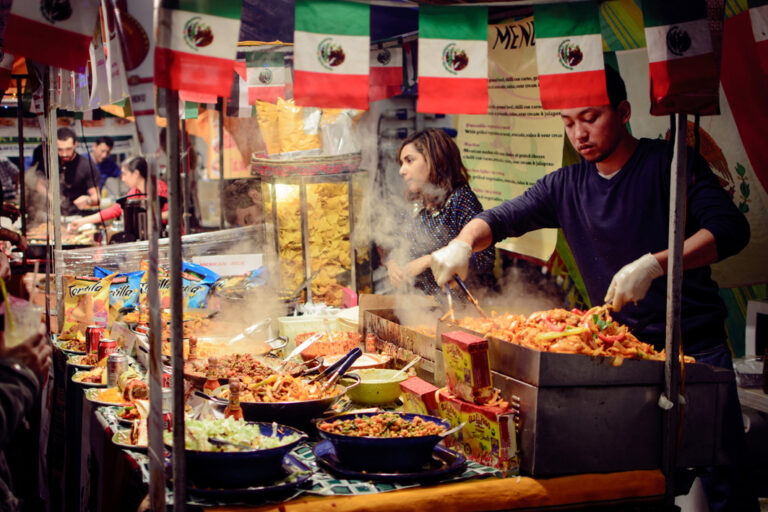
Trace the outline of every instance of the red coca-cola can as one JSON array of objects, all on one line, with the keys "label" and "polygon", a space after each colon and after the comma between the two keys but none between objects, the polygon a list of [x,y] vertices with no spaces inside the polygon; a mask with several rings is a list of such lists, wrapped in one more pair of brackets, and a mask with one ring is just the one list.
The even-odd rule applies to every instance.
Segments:
[{"label": "red coca-cola can", "polygon": [[102,338],[98,344],[98,355],[97,357],[99,361],[106,357],[110,354],[116,352],[118,348],[117,345],[117,341],[113,339]]},{"label": "red coca-cola can", "polygon": [[100,340],[104,337],[105,330],[103,326],[97,325],[90,325],[86,327],[85,336],[85,346],[86,354],[90,354],[92,352],[97,352],[98,350]]},{"label": "red coca-cola can", "polygon": [[162,376],[162,388],[172,388],[172,371],[170,367],[164,366]]},{"label": "red coca-cola can", "polygon": [[169,432],[171,432],[172,431],[173,421],[172,413],[173,412],[167,411],[163,413],[163,429]]}]

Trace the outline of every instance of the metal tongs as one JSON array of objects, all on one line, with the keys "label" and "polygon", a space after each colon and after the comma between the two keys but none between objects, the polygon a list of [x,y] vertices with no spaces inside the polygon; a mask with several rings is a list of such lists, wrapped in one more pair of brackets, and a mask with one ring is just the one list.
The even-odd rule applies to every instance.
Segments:
[{"label": "metal tongs", "polygon": [[255,332],[260,330],[271,323],[272,319],[269,317],[267,317],[262,320],[256,323],[251,325],[245,329],[239,334],[230,339],[227,344],[231,345],[240,341],[241,341]]},{"label": "metal tongs", "polygon": [[324,391],[333,385],[352,365],[362,354],[362,350],[358,347],[351,350],[344,356],[324,370],[319,374],[310,380],[310,383],[322,380],[323,379],[327,379],[321,391]]},{"label": "metal tongs", "polygon": [[450,318],[450,320],[453,324],[455,321],[455,316],[454,312],[452,292],[451,293],[450,287],[448,283],[446,283],[445,288],[447,297],[448,307],[448,312],[446,313]]},{"label": "metal tongs", "polygon": [[458,275],[454,275],[454,278],[459,286],[463,291],[466,295],[469,300],[473,305],[480,315],[485,318],[488,318],[487,314],[484,311],[479,305],[478,301],[474,297],[469,291],[462,279]]}]

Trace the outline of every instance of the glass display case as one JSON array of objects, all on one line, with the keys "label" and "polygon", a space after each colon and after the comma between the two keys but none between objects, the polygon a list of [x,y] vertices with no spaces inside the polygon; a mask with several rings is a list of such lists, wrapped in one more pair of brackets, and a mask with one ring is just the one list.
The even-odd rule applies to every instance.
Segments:
[{"label": "glass display case", "polygon": [[342,304],[344,287],[358,293],[371,292],[370,234],[369,225],[363,214],[363,196],[368,184],[368,171],[358,170],[334,174],[282,176],[262,176],[262,194],[266,240],[269,247],[274,247],[274,251],[266,251],[273,259],[271,267],[279,269],[281,287],[285,295],[303,295],[302,300],[325,303],[339,308]]}]

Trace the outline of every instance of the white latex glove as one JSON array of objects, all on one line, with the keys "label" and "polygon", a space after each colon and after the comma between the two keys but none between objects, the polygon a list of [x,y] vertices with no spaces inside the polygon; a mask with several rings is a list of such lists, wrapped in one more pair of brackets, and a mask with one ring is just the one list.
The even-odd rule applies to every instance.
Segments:
[{"label": "white latex glove", "polygon": [[469,260],[472,253],[472,249],[470,245],[463,241],[454,239],[444,247],[432,253],[431,264],[431,269],[438,286],[442,287],[453,278],[454,274],[458,274],[462,279],[466,278],[468,270]]},{"label": "white latex glove", "polygon": [[635,303],[644,298],[653,280],[663,275],[664,271],[658,261],[652,254],[648,253],[621,268],[613,277],[604,300],[607,303],[612,302],[614,311],[620,311],[625,304],[631,301]]}]

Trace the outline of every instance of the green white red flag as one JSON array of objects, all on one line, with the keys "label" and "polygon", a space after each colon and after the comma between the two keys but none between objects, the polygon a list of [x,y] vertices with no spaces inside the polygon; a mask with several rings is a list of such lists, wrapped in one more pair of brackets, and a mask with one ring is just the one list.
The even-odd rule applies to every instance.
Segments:
[{"label": "green white red flag", "polygon": [[315,107],[368,109],[370,29],[370,6],[365,4],[330,0],[296,0],[295,8],[294,57],[294,100],[297,105]]},{"label": "green white red flag", "polygon": [[370,51],[369,101],[375,101],[392,97],[401,94],[403,83],[403,50],[402,46],[396,46],[392,47],[375,49]]},{"label": "green white red flag", "polygon": [[452,114],[486,114],[488,110],[488,90],[487,7],[453,7],[421,5],[419,11],[418,68],[418,89],[417,112]]},{"label": "green white red flag", "polygon": [[99,0],[79,0],[75,2],[44,2],[28,0],[15,0],[9,13],[2,49],[15,55],[19,55],[43,64],[70,70],[82,70],[86,66],[90,45],[98,17]]},{"label": "green white red flag", "polygon": [[218,0],[214,2],[199,0],[162,0],[158,13],[158,26],[154,65],[156,86],[168,89],[210,94],[223,97],[229,96],[233,78],[242,4],[241,0]]},{"label": "green white red flag", "polygon": [[685,2],[671,2],[667,0],[643,0],[643,8],[646,42],[649,60],[651,115],[666,115],[672,113],[705,114],[715,114],[719,112],[719,72],[707,16],[705,0],[692,0]]},{"label": "green white red flag", "polygon": [[543,108],[552,110],[605,105],[609,104],[605,78],[602,38],[600,28],[598,5],[593,2],[578,2],[565,5],[535,5],[534,10],[536,49],[541,103]]},{"label": "green white red flag", "polygon": [[241,59],[236,61],[236,69],[229,97],[226,102],[226,113],[228,117],[251,117],[253,108],[248,101],[248,92],[246,79],[247,75],[247,65],[245,60]]},{"label": "green white red flag", "polygon": [[248,102],[254,106],[257,100],[273,103],[276,103],[278,97],[286,98],[286,70],[284,62],[285,54],[278,52],[251,52],[246,54]]},{"label": "green white red flag", "polygon": [[749,0],[748,3],[752,29],[757,48],[759,58],[764,72],[768,73],[768,0]]}]

